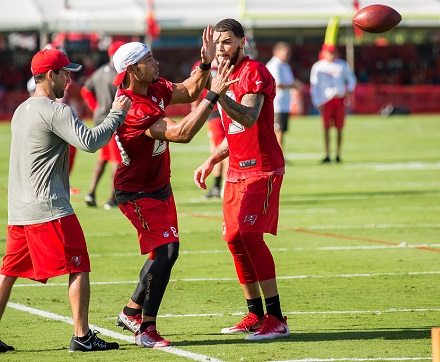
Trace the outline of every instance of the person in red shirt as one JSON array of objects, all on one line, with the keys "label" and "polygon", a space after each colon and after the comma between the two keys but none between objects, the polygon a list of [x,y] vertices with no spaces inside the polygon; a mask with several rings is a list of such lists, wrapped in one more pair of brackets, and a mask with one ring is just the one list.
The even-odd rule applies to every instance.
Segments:
[{"label": "person in red shirt", "polygon": [[[235,326],[222,329],[223,334],[251,332],[245,339],[250,340],[270,339],[289,336],[290,332],[286,318],[282,314],[277,286],[274,258],[264,240],[264,233],[277,234],[280,190],[285,169],[283,153],[277,141],[274,130],[274,112],[275,82],[265,65],[244,55],[245,37],[242,25],[234,19],[223,19],[214,28],[214,39],[216,39],[216,56],[219,63],[229,59],[234,68],[229,79],[239,81],[231,85],[225,96],[219,98],[226,137],[222,143],[194,173],[194,181],[199,188],[206,189],[205,179],[212,171],[215,165],[229,156],[228,172],[224,189],[223,206],[224,221],[223,226],[223,236],[233,257],[237,275],[247,301],[249,313]],[[261,291],[264,296],[266,309],[265,314],[261,295]]]},{"label": "person in red shirt", "polygon": [[172,268],[178,256],[179,244],[177,213],[170,181],[170,161],[169,142],[188,143],[203,126],[218,99],[234,81],[228,80],[231,70],[228,62],[220,65],[218,73],[211,83],[211,89],[199,105],[178,123],[166,116],[165,109],[170,104],[194,102],[198,97],[210,78],[211,63],[215,55],[212,26],[208,26],[203,33],[203,46],[201,52],[201,63],[196,72],[182,83],[173,83],[159,76],[159,63],[145,44],[134,42],[122,45],[114,54],[113,61],[118,74],[115,78],[114,85],[119,86],[117,95],[125,95],[132,100],[132,106],[128,113],[125,126],[117,132],[116,139],[122,158],[122,163],[116,173],[114,181],[115,196],[120,209],[137,230],[141,254],[150,254],[140,272],[140,280],[131,298],[119,315],[117,324],[135,333],[135,343],[142,347],[159,348],[168,346],[172,343],[160,336],[156,329],[156,317],[169,280]]}]

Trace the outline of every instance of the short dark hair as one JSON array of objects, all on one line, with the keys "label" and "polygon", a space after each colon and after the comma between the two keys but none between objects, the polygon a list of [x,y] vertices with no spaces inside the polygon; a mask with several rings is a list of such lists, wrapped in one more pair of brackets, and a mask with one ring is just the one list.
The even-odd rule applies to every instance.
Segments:
[{"label": "short dark hair", "polygon": [[[36,84],[38,83],[42,83],[44,81],[45,77],[45,74],[47,73],[40,73],[42,74],[38,74],[34,75],[34,79]],[[58,75],[60,73],[60,69],[53,71],[54,73]]]},{"label": "short dark hair", "polygon": [[229,18],[222,20],[215,25],[214,30],[214,31],[218,32],[222,32],[231,31],[238,38],[242,38],[245,36],[243,27],[237,20]]}]

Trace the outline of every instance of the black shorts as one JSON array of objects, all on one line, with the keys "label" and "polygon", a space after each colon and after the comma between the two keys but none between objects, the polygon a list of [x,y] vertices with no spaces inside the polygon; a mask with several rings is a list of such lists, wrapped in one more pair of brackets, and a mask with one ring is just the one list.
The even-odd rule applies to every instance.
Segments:
[{"label": "black shorts", "polygon": [[275,131],[277,131],[286,132],[288,129],[288,123],[289,113],[275,113],[274,116],[274,127]]}]

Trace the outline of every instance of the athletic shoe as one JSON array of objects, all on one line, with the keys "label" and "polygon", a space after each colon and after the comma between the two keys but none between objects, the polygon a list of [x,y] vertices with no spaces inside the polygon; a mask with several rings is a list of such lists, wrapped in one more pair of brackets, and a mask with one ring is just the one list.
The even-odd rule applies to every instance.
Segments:
[{"label": "athletic shoe", "polygon": [[89,194],[90,195],[85,196],[84,200],[85,200],[87,206],[91,207],[95,207],[97,206],[96,201],[94,196]]},{"label": "athletic shoe", "polygon": [[223,334],[248,333],[257,331],[262,324],[263,323],[263,319],[259,318],[258,316],[254,314],[249,312],[246,316],[243,317],[241,322],[236,325],[232,327],[227,328],[223,328],[221,331],[222,335]]},{"label": "athletic shoe", "polygon": [[246,336],[246,340],[274,339],[276,338],[287,337],[290,335],[290,330],[287,324],[287,317],[284,317],[284,323],[278,320],[278,319],[271,315],[266,314],[263,320],[263,323],[259,329],[254,333]]},{"label": "athletic shoe", "polygon": [[202,199],[206,200],[213,199],[217,199],[221,198],[221,191],[219,187],[212,187],[206,194],[202,196]]},{"label": "athletic shoe", "polygon": [[98,337],[97,338],[98,331],[93,331],[89,330],[88,334],[89,338],[85,341],[81,341],[78,336],[73,336],[71,342],[69,352],[82,352],[99,351],[112,350],[119,349],[119,344],[115,342],[106,342]]},{"label": "athletic shoe", "polygon": [[147,327],[146,331],[137,333],[135,336],[135,343],[141,347],[154,348],[160,348],[170,346],[171,342],[162,338],[157,330],[155,325],[151,325]]},{"label": "athletic shoe", "polygon": [[331,161],[329,157],[328,156],[324,158],[321,162],[323,164],[330,163]]},{"label": "athletic shoe", "polygon": [[0,353],[4,353],[8,351],[13,351],[16,349],[13,347],[8,345],[0,340]]},{"label": "athletic shoe", "polygon": [[105,206],[103,206],[105,210],[111,210],[113,208],[118,207],[118,205],[115,201],[111,200],[110,200],[105,204],[103,205]]},{"label": "athletic shoe", "polygon": [[335,160],[337,163],[341,163],[342,161],[340,157],[341,156],[336,156]]},{"label": "athletic shoe", "polygon": [[119,326],[123,328],[123,330],[128,330],[135,334],[139,332],[142,321],[142,313],[140,313],[135,316],[130,316],[126,315],[122,310],[121,313],[118,315],[117,322],[116,326]]}]

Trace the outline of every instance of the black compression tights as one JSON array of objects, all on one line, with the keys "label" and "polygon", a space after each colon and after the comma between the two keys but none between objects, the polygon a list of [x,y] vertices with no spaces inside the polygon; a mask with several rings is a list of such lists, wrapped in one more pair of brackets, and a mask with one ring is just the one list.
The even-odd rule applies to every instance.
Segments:
[{"label": "black compression tights", "polygon": [[154,260],[148,259],[145,263],[140,272],[139,278],[139,282],[132,296],[132,301],[140,305],[143,305],[143,314],[152,317],[156,317],[165,291],[170,278],[172,268],[178,257],[179,249],[179,242],[174,242],[160,246],[155,249],[156,255]]}]

